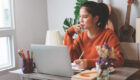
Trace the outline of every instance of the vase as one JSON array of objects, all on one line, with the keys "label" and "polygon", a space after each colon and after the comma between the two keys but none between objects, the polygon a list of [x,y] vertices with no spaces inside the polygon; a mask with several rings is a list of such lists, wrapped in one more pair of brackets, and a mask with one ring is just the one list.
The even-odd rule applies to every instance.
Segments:
[{"label": "vase", "polygon": [[97,76],[97,80],[109,80],[109,71],[108,70],[104,70],[102,74],[99,76]]}]

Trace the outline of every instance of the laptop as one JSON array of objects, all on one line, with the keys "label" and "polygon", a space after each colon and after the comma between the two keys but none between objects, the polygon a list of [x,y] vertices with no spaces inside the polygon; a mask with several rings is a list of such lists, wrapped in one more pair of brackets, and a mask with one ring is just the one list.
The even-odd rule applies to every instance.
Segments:
[{"label": "laptop", "polygon": [[71,77],[73,74],[73,72],[70,58],[68,48],[67,46],[52,46],[46,45],[32,44],[31,46],[31,50],[33,54],[34,58],[34,61],[36,65],[37,71],[39,73],[43,73],[53,75],[68,77]]}]

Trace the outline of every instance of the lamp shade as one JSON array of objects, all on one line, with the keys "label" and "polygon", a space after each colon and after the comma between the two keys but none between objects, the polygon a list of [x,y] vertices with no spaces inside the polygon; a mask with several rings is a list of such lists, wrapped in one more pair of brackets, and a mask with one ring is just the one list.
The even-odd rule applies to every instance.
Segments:
[{"label": "lamp shade", "polygon": [[48,30],[46,34],[46,45],[62,45],[62,41],[63,42],[59,31],[57,30]]}]

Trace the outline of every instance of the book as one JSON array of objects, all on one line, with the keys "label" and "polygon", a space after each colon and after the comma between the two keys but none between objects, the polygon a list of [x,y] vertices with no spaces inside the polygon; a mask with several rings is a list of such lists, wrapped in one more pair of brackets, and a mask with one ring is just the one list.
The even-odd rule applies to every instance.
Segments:
[{"label": "book", "polygon": [[86,70],[84,71],[83,71],[77,74],[72,76],[71,80],[95,80],[96,79],[98,75],[96,71]]}]

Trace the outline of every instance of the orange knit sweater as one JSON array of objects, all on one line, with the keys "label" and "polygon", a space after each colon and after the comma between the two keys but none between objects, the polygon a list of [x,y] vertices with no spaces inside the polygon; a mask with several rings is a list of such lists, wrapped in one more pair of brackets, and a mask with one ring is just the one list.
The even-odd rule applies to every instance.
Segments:
[{"label": "orange knit sweater", "polygon": [[[84,50],[84,52],[83,59],[87,59],[87,62],[88,68],[95,67],[95,63],[98,59],[98,53],[96,52],[96,48],[94,48],[98,45],[102,46],[104,43],[104,42],[108,43],[106,44],[114,48],[114,51],[117,52],[119,51],[120,52],[120,42],[113,31],[108,29],[106,29],[99,31],[100,32],[96,34],[95,37],[94,37],[91,39],[89,39],[87,35],[87,31],[85,31],[80,34],[79,34],[77,38],[73,40],[73,38],[72,37],[75,32],[73,27],[71,27],[66,31],[64,39],[64,45],[67,45],[68,46],[71,59],[71,61],[73,61],[79,58],[79,57]],[[118,53],[120,54],[115,55],[116,60],[114,64],[116,66],[120,66],[124,63],[124,59],[121,53]]]}]

